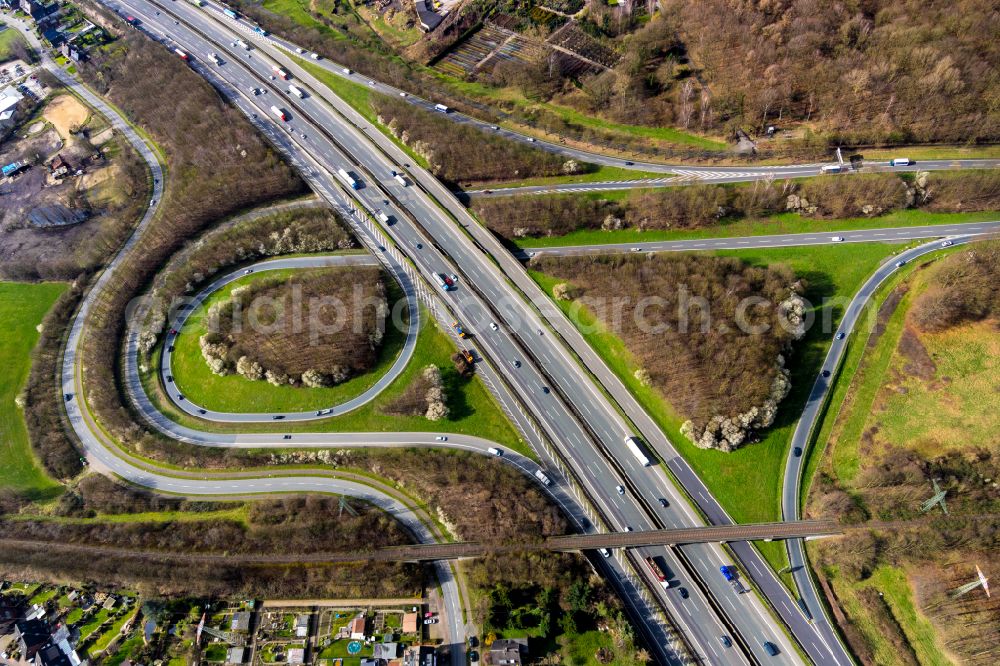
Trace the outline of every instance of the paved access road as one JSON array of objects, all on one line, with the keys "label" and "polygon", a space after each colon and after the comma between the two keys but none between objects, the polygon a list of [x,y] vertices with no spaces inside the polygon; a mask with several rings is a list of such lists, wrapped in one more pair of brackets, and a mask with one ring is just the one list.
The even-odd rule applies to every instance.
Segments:
[{"label": "paved access road", "polygon": [[[873,296],[877,289],[898,271],[904,265],[945,247],[960,245],[976,240],[977,236],[958,236],[947,240],[928,243],[905,251],[881,265],[871,277],[864,283],[847,308],[824,361],[821,372],[814,382],[805,407],[794,431],[786,463],[782,491],[782,515],[784,520],[797,520],[800,512],[801,481],[808,457],[806,453],[811,442],[811,438],[836,377],[837,370],[847,351],[849,343],[864,345],[865,335],[874,323]],[[800,538],[786,541],[786,547],[793,576],[808,611],[813,617],[826,618],[826,608],[813,580],[806,557],[804,543]]]},{"label": "paved access road", "polygon": [[835,229],[818,232],[684,240],[559,246],[532,248],[519,251],[516,256],[525,259],[540,256],[569,256],[641,252],[686,251],[705,251],[729,249],[747,249],[785,247],[867,242],[892,242],[901,243],[915,240],[959,236],[987,235],[1000,233],[1000,220],[969,223],[879,228],[872,229],[839,231]]},{"label": "paved access road", "polygon": [[[669,177],[519,186],[462,190],[458,195],[468,197],[502,197],[506,196],[606,192],[622,190],[673,187],[699,183],[737,183],[765,178],[782,179],[817,176],[822,175],[821,169],[824,164],[800,165],[801,171],[768,171],[766,167],[749,168],[728,171],[715,168],[671,167],[670,172],[677,175]],[[847,177],[862,173],[876,173],[998,168],[1000,160],[983,159],[979,160],[936,160],[913,163],[905,167],[893,167],[887,162],[867,162],[861,171],[848,171],[838,174],[829,174],[824,177]]]},{"label": "paved access road", "polygon": [[[224,287],[251,274],[275,270],[319,268],[340,266],[381,265],[375,257],[367,254],[320,254],[301,257],[264,260],[230,272],[214,280],[186,302],[169,324],[165,339],[160,371],[164,391],[177,408],[190,415],[218,422],[241,423],[273,421],[274,413],[236,413],[211,410],[195,403],[185,396],[173,377],[172,358],[174,344],[186,321],[207,298]],[[287,412],[279,414],[285,421],[301,421],[342,415],[371,401],[393,382],[405,369],[412,357],[420,325],[420,310],[413,285],[404,271],[397,267],[394,276],[399,282],[407,300],[409,323],[402,349],[391,367],[370,387],[355,397],[341,403],[301,412]]]}]

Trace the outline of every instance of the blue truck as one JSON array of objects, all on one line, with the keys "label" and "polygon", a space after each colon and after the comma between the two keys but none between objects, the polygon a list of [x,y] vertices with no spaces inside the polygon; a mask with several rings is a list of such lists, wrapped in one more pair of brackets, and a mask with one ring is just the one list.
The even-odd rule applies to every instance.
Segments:
[{"label": "blue truck", "polygon": [[228,8],[224,8],[223,13],[228,17],[235,20],[239,19],[239,14],[233,10]]}]

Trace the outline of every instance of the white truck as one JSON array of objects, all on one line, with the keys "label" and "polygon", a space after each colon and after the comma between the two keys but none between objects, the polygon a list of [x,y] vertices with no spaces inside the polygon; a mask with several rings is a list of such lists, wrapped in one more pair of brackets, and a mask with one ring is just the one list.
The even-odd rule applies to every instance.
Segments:
[{"label": "white truck", "polygon": [[540,470],[535,471],[534,475],[542,484],[546,486],[550,486],[552,482],[550,478]]},{"label": "white truck", "polygon": [[342,168],[337,169],[337,174],[345,184],[346,184],[352,189],[356,190],[360,188],[360,184],[349,172]]},{"label": "white truck", "polygon": [[290,85],[288,90],[290,94],[294,95],[301,99],[305,98],[305,94],[303,90],[294,85]]},{"label": "white truck", "polygon": [[397,173],[394,177],[394,178],[401,186],[405,187],[408,185],[407,181],[403,175],[399,173]]},{"label": "white truck", "polygon": [[244,49],[248,51],[251,50],[251,49],[250,45],[241,39],[237,39],[235,42],[235,45]]},{"label": "white truck", "polygon": [[443,104],[437,103],[439,104],[435,104],[435,110],[446,114],[450,111],[449,107]]},{"label": "white truck", "polygon": [[277,106],[271,106],[270,108],[273,114],[283,121],[288,121],[288,117],[285,110]]},{"label": "white truck", "polygon": [[390,219],[392,218],[383,211],[378,211],[377,217],[383,224],[390,225],[391,223]]},{"label": "white truck", "polygon": [[650,459],[645,455],[639,446],[637,437],[631,436],[625,436],[624,441],[626,447],[638,461],[643,466],[650,466]]},{"label": "white truck", "polygon": [[343,74],[349,76],[352,74],[352,70],[350,68],[344,67],[342,70]]}]

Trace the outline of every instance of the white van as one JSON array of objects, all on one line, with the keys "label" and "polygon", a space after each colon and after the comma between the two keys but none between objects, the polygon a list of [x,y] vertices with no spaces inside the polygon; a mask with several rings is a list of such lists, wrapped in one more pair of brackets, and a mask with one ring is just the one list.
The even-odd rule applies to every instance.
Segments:
[{"label": "white van", "polygon": [[499,457],[503,455],[502,451],[496,448],[492,447],[488,448],[488,453],[498,457]]},{"label": "white van", "polygon": [[911,160],[908,158],[895,158],[890,160],[889,164],[891,167],[902,166],[908,166],[912,164]]}]

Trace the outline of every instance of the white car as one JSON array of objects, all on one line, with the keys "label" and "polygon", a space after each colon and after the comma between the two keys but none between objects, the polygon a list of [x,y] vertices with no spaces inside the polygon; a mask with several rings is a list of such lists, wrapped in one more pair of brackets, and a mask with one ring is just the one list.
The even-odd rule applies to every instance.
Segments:
[{"label": "white car", "polygon": [[941,243],[941,247],[948,247],[953,245],[953,241],[949,240],[946,240]]},{"label": "white car", "polygon": [[597,549],[601,555],[606,558],[609,558],[611,554],[609,550],[605,548],[604,548]]},{"label": "white car", "polygon": [[404,99],[407,95],[407,93],[401,91],[399,94],[400,97],[404,97]]},{"label": "white car", "polygon": [[625,494],[625,490],[623,486],[619,484],[620,485],[616,485],[616,490],[619,495],[623,495]]},{"label": "white car", "polygon": [[489,447],[491,448],[488,448],[488,453],[497,457],[499,457],[503,455],[503,451],[499,449],[493,447]]},{"label": "white car", "polygon": [[496,331],[498,331],[498,326],[495,322],[491,322],[490,325],[491,330]]},{"label": "white car", "polygon": [[314,52],[313,52],[311,53],[310,54],[310,58],[314,60],[320,60],[320,55]]},{"label": "white car", "polygon": [[831,239],[832,242],[840,242],[844,241],[844,237],[840,236],[833,236]]},{"label": "white car", "polygon": [[296,47],[296,52],[299,54],[304,54],[305,52],[305,50],[304,49],[300,47]]},{"label": "white car", "polygon": [[439,618],[429,618],[424,620],[424,625],[428,625],[437,624],[439,620],[437,619]]},{"label": "white car", "polygon": [[444,442],[448,440],[447,436],[438,436],[434,439],[436,439],[436,441]]},{"label": "white car", "polygon": [[369,86],[374,87],[376,86],[376,84],[374,80],[369,80],[368,83]]},{"label": "white car", "polygon": [[529,137],[528,140],[530,142],[536,142],[536,139],[533,137]]},{"label": "white car", "polygon": [[905,260],[900,260],[902,261],[897,261],[894,266],[898,268],[904,266],[906,262]]}]

